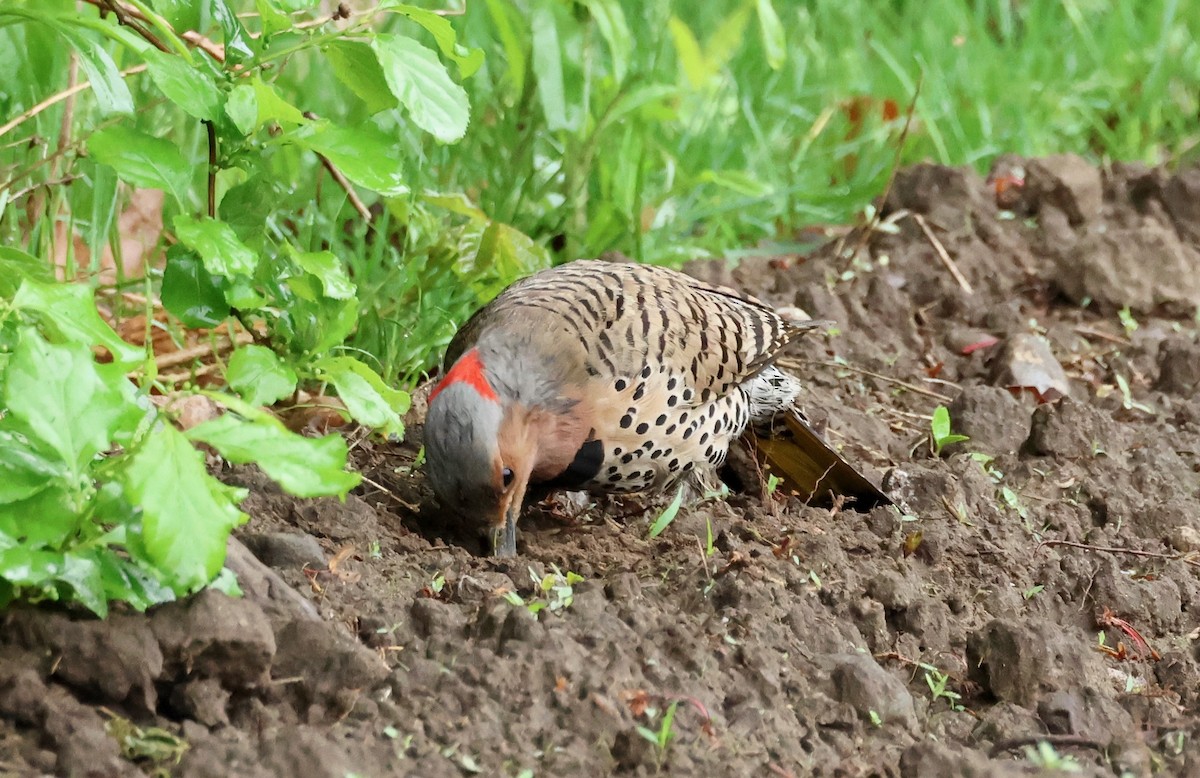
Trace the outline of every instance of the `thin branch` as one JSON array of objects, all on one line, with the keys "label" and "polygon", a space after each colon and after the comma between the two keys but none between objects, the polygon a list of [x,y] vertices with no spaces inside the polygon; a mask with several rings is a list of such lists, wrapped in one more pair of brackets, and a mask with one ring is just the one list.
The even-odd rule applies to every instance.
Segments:
[{"label": "thin branch", "polygon": [[[318,157],[325,168],[338,185],[342,188],[351,204],[366,223],[369,229],[373,229],[371,212],[354,189],[352,184],[330,160],[324,155],[317,153]],[[319,120],[319,116],[311,111],[305,111],[302,116],[313,121]]]},{"label": "thin branch", "polygon": [[208,149],[207,188],[207,211],[209,218],[216,219],[216,183],[217,161],[217,141],[215,128],[212,120],[201,120],[207,131]]},{"label": "thin branch", "polygon": [[[881,221],[881,214],[893,187],[901,162],[901,155],[909,134],[915,111],[916,104],[923,85],[924,75],[922,70],[915,86],[913,94],[906,111],[905,123],[899,136],[894,154],[893,164],[886,184],[880,199],[880,206],[875,212],[871,220],[863,228],[860,237],[843,270],[846,270],[867,244],[876,224]],[[839,241],[839,252],[841,247],[841,241]]]},{"label": "thin branch", "polygon": [[947,396],[902,380],[850,365],[838,362],[817,360],[784,358],[778,361],[778,365],[785,366],[791,365],[799,367],[800,363],[804,363],[852,371],[878,380],[894,384],[913,392],[927,396],[945,403],[950,403],[952,398]]},{"label": "thin branch", "polygon": [[1006,752],[1026,746],[1035,745],[1041,742],[1045,742],[1052,746],[1061,747],[1077,747],[1093,749],[1101,751],[1105,750],[1105,745],[1093,739],[1078,735],[1068,734],[1040,734],[1012,738],[996,742],[989,751],[989,757],[994,758]]},{"label": "thin branch", "polygon": [[1200,567],[1200,559],[1195,551],[1171,554],[1166,553],[1146,551],[1122,547],[1100,546],[1065,540],[1045,540],[1040,543],[1037,548],[1049,546],[1062,546],[1099,552],[1125,554],[1141,557],[1161,559],[1168,561],[1181,561],[1191,566]]},{"label": "thin branch", "polygon": [[[0,126],[0,137],[46,110],[82,91],[89,89],[91,85],[91,81],[83,81],[59,92],[47,98]],[[148,68],[144,63],[119,72],[123,78],[143,72]]]},{"label": "thin branch", "polygon": [[975,293],[972,286],[958,268],[943,245],[930,228],[922,215],[918,213],[910,213],[911,217],[918,225],[934,249],[938,257],[962,289],[969,295]]}]

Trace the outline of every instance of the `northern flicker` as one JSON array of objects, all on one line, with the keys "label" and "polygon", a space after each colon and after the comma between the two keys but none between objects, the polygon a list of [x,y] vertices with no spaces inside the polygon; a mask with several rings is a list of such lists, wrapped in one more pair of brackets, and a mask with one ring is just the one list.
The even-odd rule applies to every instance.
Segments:
[{"label": "northern flicker", "polygon": [[[487,526],[495,555],[510,556],[516,553],[516,525],[529,484],[602,492],[655,492],[711,473],[724,462],[729,446],[751,426],[790,409],[801,387],[797,379],[772,364],[788,344],[820,323],[788,321],[762,303],[665,268],[627,263],[580,260],[535,274],[512,285],[463,324],[444,358],[448,369],[430,395],[425,433],[428,477],[442,504]],[[828,476],[828,488],[849,491],[867,507],[887,499],[805,427],[811,438],[797,443],[818,479]]]}]

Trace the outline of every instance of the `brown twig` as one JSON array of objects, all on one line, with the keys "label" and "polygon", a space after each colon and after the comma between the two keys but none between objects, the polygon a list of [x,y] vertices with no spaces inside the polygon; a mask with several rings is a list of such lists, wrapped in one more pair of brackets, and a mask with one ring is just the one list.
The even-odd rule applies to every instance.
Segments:
[{"label": "brown twig", "polygon": [[215,128],[212,120],[201,120],[207,132],[208,148],[207,191],[207,211],[209,218],[216,219],[216,184],[217,162],[217,141]]},{"label": "brown twig", "polygon": [[84,0],[100,8],[102,17],[105,11],[115,14],[120,25],[128,27],[156,48],[165,53],[170,53],[170,49],[152,32],[141,23],[149,20],[137,9],[115,0]]},{"label": "brown twig", "polygon": [[974,293],[973,287],[957,267],[942,243],[931,230],[923,216],[918,213],[910,213],[911,217],[915,221],[930,243],[938,257],[962,289],[969,295]]},{"label": "brown twig", "polygon": [[[901,162],[901,155],[909,134],[915,110],[916,103],[922,88],[924,75],[923,71],[919,76],[911,99],[907,107],[905,122],[897,142],[891,171],[880,199],[880,208],[876,210],[871,220],[863,227],[858,241],[848,258],[843,271],[846,270],[867,244],[876,224],[880,222],[880,215],[893,187]],[[842,241],[838,241],[840,250]]]},{"label": "brown twig", "polygon": [[1100,546],[1065,540],[1045,540],[1038,545],[1038,549],[1048,546],[1062,546],[1107,553],[1121,553],[1140,557],[1153,558],[1169,561],[1181,561],[1191,566],[1200,567],[1200,559],[1195,551],[1174,554],[1146,551],[1122,547]]},{"label": "brown twig", "polygon": [[155,357],[156,367],[161,370],[172,367],[222,351],[228,350],[234,347],[248,344],[254,342],[254,336],[251,332],[239,331],[232,339],[227,335],[217,336],[214,340]]},{"label": "brown twig", "polygon": [[[372,216],[370,211],[354,189],[352,184],[328,158],[321,154],[316,153],[324,167],[339,186],[346,194],[349,201],[366,223],[369,229],[373,229],[372,224]],[[313,121],[319,120],[319,116],[311,111],[305,111],[302,116]]]},{"label": "brown twig", "polygon": [[1012,738],[996,742],[989,751],[989,757],[994,758],[1006,752],[1041,742],[1045,742],[1053,746],[1074,747],[1088,748],[1102,751],[1107,747],[1096,740],[1079,735],[1067,734],[1039,734]]},{"label": "brown twig", "polygon": [[[83,81],[52,95],[0,126],[0,137],[44,111],[82,91],[89,89],[91,85],[91,81]],[[126,77],[143,72],[148,68],[143,64],[120,71],[121,77]]]},{"label": "brown twig", "polygon": [[943,402],[950,403],[952,398],[937,392],[923,388],[902,380],[840,362],[817,360],[784,358],[777,361],[781,367],[800,367],[802,362],[815,365],[852,371],[878,380],[894,384],[913,392],[924,395]]}]

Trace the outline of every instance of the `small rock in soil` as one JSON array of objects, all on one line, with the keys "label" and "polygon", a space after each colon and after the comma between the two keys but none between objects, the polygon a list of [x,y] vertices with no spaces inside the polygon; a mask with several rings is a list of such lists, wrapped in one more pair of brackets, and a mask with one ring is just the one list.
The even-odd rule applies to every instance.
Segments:
[{"label": "small rock in soil", "polygon": [[66,615],[17,610],[7,616],[6,640],[28,648],[46,651],[56,663],[53,676],[70,686],[90,694],[97,694],[114,703],[129,703],[145,711],[154,711],[157,700],[155,683],[163,673],[164,658],[153,633],[142,617],[117,614],[102,622],[86,616],[77,621]]},{"label": "small rock in soil", "polygon": [[324,551],[314,537],[305,533],[279,532],[247,533],[240,536],[241,540],[253,554],[265,564],[276,569],[299,569],[304,567],[321,568],[326,562]]},{"label": "small rock in soil", "polygon": [[229,724],[229,718],[226,709],[230,695],[216,679],[200,679],[176,686],[171,694],[170,703],[177,711],[209,727]]},{"label": "small rock in soil", "polygon": [[1193,396],[1200,392],[1200,344],[1185,336],[1179,335],[1167,339],[1161,346],[1159,360],[1159,377],[1156,386],[1159,390],[1185,396]]},{"label": "small rock in soil", "polygon": [[1094,220],[1100,216],[1103,203],[1103,183],[1100,170],[1079,156],[1072,154],[1064,154],[1026,161],[1025,195],[1037,198],[1041,207],[1050,206],[1057,208],[1065,214],[1072,225]]},{"label": "small rock in soil", "polygon": [[[282,629],[276,636],[278,647],[272,672],[274,678],[302,679],[297,683],[288,685],[289,690],[303,691],[304,697],[297,705],[298,710],[314,702],[336,708],[343,702],[337,696],[344,690],[362,690],[372,688],[388,676],[389,670],[378,655],[352,638],[342,634],[334,624],[297,619]],[[433,602],[428,599],[417,602]]]},{"label": "small rock in soil", "polygon": [[226,688],[233,690],[256,687],[268,681],[271,663],[276,651],[276,644],[270,623],[260,607],[249,600],[232,598],[208,588],[185,601],[162,606],[153,613],[151,623],[170,672],[179,675],[218,679]]},{"label": "small rock in soil", "polygon": [[903,683],[878,664],[871,656],[864,654],[842,654],[827,657],[834,696],[837,700],[851,704],[862,720],[871,722],[873,714],[886,723],[896,723],[907,729],[915,725],[916,715],[912,696]]},{"label": "small rock in soil", "polygon": [[1028,706],[1036,702],[1048,658],[1044,638],[1023,624],[997,619],[970,636],[967,643],[967,659],[971,679],[1000,700]]},{"label": "small rock in soil", "polygon": [[1006,339],[993,363],[990,383],[1014,392],[1031,392],[1038,401],[1051,401],[1070,394],[1070,387],[1064,370],[1052,352],[1049,343],[1042,337],[1027,333],[1018,333]]},{"label": "small rock in soil", "polygon": [[949,446],[951,452],[965,450],[976,451],[992,456],[1015,454],[1025,442],[1028,437],[1031,425],[1031,411],[1008,391],[998,386],[967,386],[949,406],[952,428],[955,433],[968,436],[969,440]]},{"label": "small rock in soil", "polygon": [[1055,404],[1044,404],[1035,409],[1033,416],[1029,444],[1030,453],[1041,456],[1050,456],[1065,459],[1090,458],[1107,451],[1115,451],[1121,444],[1115,426],[1106,413],[1095,407],[1065,398]]}]

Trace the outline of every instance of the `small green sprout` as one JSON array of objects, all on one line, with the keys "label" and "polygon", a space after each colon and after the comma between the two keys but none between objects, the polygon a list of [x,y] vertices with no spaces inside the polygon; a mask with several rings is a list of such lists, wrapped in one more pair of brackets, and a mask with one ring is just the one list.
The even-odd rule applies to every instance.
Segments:
[{"label": "small green sprout", "polygon": [[925,679],[935,702],[939,699],[945,699],[953,711],[963,711],[963,707],[960,703],[961,695],[947,688],[950,679],[949,675],[941,672],[934,666],[922,663],[921,667],[926,670]]},{"label": "small green sprout", "polygon": [[535,588],[533,596],[527,600],[514,591],[508,591],[503,594],[504,600],[517,607],[525,607],[535,615],[545,609],[557,614],[570,607],[573,602],[573,586],[585,580],[582,576],[569,571],[564,574],[556,565],[551,565],[552,571],[540,577],[531,567],[528,571]]},{"label": "small green sprout", "polygon": [[668,747],[677,734],[673,731],[673,723],[679,702],[675,701],[668,706],[656,731],[644,726],[637,726],[637,733],[656,747],[660,763],[665,757]]},{"label": "small green sprout", "polygon": [[969,440],[968,436],[952,433],[951,428],[951,421],[949,411],[945,406],[938,406],[933,412],[931,420],[931,437],[934,457],[940,457],[944,448],[948,445]]},{"label": "small green sprout", "polygon": [[1025,747],[1026,758],[1035,766],[1045,770],[1055,770],[1070,773],[1080,772],[1082,769],[1078,761],[1068,755],[1060,755],[1050,743],[1044,740],[1038,742],[1036,748],[1029,746]]},{"label": "small green sprout", "polygon": [[677,515],[682,504],[683,494],[683,488],[681,487],[672,501],[655,520],[649,530],[649,537],[654,538],[658,537],[673,522]]},{"label": "small green sprout", "polygon": [[1040,584],[1029,587],[1022,592],[1022,595],[1025,600],[1029,600],[1045,590],[1045,586]]},{"label": "small green sprout", "polygon": [[1127,337],[1131,337],[1133,333],[1139,329],[1139,324],[1132,314],[1128,305],[1118,311],[1118,317]]}]

